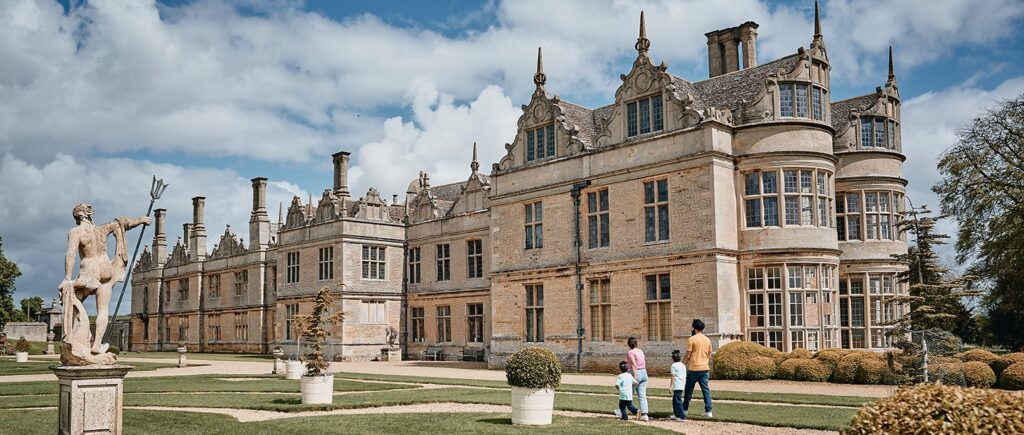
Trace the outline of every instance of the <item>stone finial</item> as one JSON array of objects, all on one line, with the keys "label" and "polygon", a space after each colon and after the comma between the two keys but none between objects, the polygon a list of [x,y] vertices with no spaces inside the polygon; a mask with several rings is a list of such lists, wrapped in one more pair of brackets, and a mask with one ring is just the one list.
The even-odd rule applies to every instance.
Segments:
[{"label": "stone finial", "polygon": [[887,84],[895,83],[896,77],[894,71],[894,66],[893,49],[891,45],[889,46],[888,61],[888,73]]},{"label": "stone finial", "polygon": [[541,47],[538,47],[537,58],[537,67],[536,72],[534,76],[534,82],[538,89],[543,89],[543,87],[546,83],[546,76],[543,69],[543,62],[542,51]]},{"label": "stone finial", "polygon": [[822,37],[822,32],[820,22],[819,8],[819,4],[817,0],[815,0],[814,19],[814,38]]},{"label": "stone finial", "polygon": [[635,45],[636,50],[641,54],[645,54],[648,52],[650,45],[650,41],[647,37],[646,32],[644,11],[641,11],[640,20],[639,36]]},{"label": "stone finial", "polygon": [[479,169],[479,164],[477,156],[477,145],[475,141],[473,144],[471,167],[471,171],[474,173],[477,173]]}]

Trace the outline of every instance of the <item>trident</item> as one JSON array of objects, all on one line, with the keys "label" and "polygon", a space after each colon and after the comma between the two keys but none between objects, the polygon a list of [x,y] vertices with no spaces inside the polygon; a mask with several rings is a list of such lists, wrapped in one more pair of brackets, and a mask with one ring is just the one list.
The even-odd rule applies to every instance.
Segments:
[{"label": "trident", "polygon": [[[142,229],[139,235],[131,261],[128,265],[126,273],[115,309],[110,321],[115,321],[119,311],[122,302],[126,287],[130,281],[130,278],[142,240],[148,225],[144,224]],[[157,179],[154,174],[150,192],[151,200],[146,215],[147,219],[152,212],[155,201],[159,199],[169,185],[164,183],[162,179]],[[102,342],[106,343],[113,328],[107,328],[104,335]]]}]

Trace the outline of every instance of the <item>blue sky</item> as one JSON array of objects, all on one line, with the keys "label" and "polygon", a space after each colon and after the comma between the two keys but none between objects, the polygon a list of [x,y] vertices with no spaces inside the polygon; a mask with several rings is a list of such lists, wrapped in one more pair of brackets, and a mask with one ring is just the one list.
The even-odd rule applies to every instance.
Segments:
[{"label": "blue sky", "polygon": [[[811,1],[624,1],[620,0],[367,2],[307,1],[91,1],[9,0],[0,7],[0,133],[0,231],[6,254],[24,270],[15,299],[35,295],[51,298],[60,279],[66,230],[73,224],[69,211],[78,202],[92,202],[100,219],[144,213],[150,176],[155,173],[171,184],[160,205],[168,209],[171,243],[189,217],[191,196],[207,196],[207,224],[211,246],[227,225],[244,235],[250,206],[249,177],[269,176],[269,204],[287,203],[293,195],[317,197],[330,183],[330,154],[342,149],[353,152],[351,182],[357,195],[374,185],[387,198],[400,193],[419,170],[427,170],[435,184],[466,179],[472,142],[478,142],[483,168],[498,160],[515,133],[515,122],[531,91],[537,46],[544,46],[547,91],[591,108],[607,104],[633,59],[639,11],[646,10],[652,58],[668,62],[670,73],[695,81],[707,77],[705,32],[753,20],[759,23],[758,61],[764,63],[808,45],[813,34]],[[911,0],[836,0],[822,2],[823,31],[832,64],[832,101],[871,92],[886,79],[886,50],[893,44],[903,105],[903,139],[910,196],[916,202],[938,206],[928,188],[938,180],[934,159],[955,141],[955,129],[997,101],[1024,92],[1024,50],[1019,47],[1024,7],[1018,0]]]}]

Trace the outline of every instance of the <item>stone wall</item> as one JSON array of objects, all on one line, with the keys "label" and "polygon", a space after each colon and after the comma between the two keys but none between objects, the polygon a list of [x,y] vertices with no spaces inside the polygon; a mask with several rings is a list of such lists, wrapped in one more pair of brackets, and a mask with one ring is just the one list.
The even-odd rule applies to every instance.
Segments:
[{"label": "stone wall", "polygon": [[5,325],[4,332],[7,334],[8,340],[16,341],[23,337],[28,341],[39,342],[45,342],[47,334],[47,324],[42,322],[9,322]]}]

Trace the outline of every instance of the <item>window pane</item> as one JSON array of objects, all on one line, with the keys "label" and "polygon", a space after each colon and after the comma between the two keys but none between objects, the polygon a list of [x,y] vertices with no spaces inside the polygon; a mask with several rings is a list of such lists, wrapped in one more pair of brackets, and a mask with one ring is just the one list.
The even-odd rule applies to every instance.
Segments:
[{"label": "window pane", "polygon": [[653,203],[655,195],[654,192],[654,182],[644,182],[644,203],[647,204]]},{"label": "window pane", "polygon": [[784,187],[786,193],[798,193],[798,171],[784,171]]},{"label": "window pane", "polygon": [[896,149],[896,145],[895,134],[896,126],[894,121],[890,120],[888,122],[888,148],[892,149]]},{"label": "window pane", "polygon": [[793,84],[779,84],[780,92],[780,115],[784,117],[793,117]]},{"label": "window pane", "polygon": [[645,215],[645,241],[650,242],[655,240],[655,211],[654,207],[645,207],[644,211]]},{"label": "window pane", "polygon": [[777,193],[777,172],[773,171],[769,172],[762,172],[762,188],[764,194],[772,194]]},{"label": "window pane", "polygon": [[816,87],[812,87],[813,118],[816,120],[823,120],[822,109],[823,103],[822,98],[823,94],[820,89]]},{"label": "window pane", "polygon": [[746,224],[748,228],[761,227],[760,203],[760,199],[751,199],[745,201],[746,205]]},{"label": "window pane", "polygon": [[550,125],[545,128],[546,132],[546,150],[545,157],[551,157],[555,155],[555,147],[554,126]]},{"label": "window pane", "polygon": [[745,195],[752,195],[759,194],[759,175],[756,171],[745,175]]},{"label": "window pane", "polygon": [[650,125],[649,101],[647,99],[638,101],[639,108],[640,114],[640,125],[639,132],[642,134],[651,132]]},{"label": "window pane", "polygon": [[875,143],[875,147],[885,147],[885,137],[886,139],[885,130],[885,123],[884,119],[880,118],[876,118],[874,123]]},{"label": "window pane", "polygon": [[658,198],[658,202],[664,202],[668,201],[667,180],[657,180]]},{"label": "window pane", "polygon": [[778,197],[767,197],[763,199],[764,213],[764,226],[779,226],[778,217]]},{"label": "window pane", "polygon": [[808,103],[807,86],[800,84],[802,85],[796,85],[796,117],[808,117]]},{"label": "window pane", "polygon": [[669,240],[669,224],[668,205],[658,205],[659,223],[659,240]]},{"label": "window pane", "polygon": [[651,101],[653,122],[653,131],[659,131],[663,129],[663,116],[662,97],[660,95],[651,97]]},{"label": "window pane", "polygon": [[861,119],[861,147],[873,147],[872,138],[872,122],[871,118],[866,117]]},{"label": "window pane", "polygon": [[627,136],[631,137],[638,135],[637,120],[637,102],[627,104],[627,131],[628,129]]},{"label": "window pane", "polygon": [[535,131],[530,129],[527,133],[527,155],[526,160],[529,161],[535,160],[536,157],[535,152]]},{"label": "window pane", "polygon": [[799,225],[800,221],[799,214],[799,197],[795,196],[785,196],[785,216],[787,225]]}]

